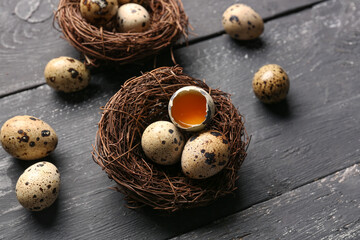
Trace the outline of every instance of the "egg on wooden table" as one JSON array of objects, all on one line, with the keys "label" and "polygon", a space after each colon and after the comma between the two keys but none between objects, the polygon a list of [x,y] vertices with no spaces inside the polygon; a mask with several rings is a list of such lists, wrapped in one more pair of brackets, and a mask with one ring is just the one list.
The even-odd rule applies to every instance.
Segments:
[{"label": "egg on wooden table", "polygon": [[128,3],[119,7],[118,12],[117,21],[118,19],[119,28],[121,32],[135,33],[136,32],[143,32],[149,29],[150,25],[150,15],[148,11],[142,6],[138,4],[134,3]]},{"label": "egg on wooden table", "polygon": [[110,21],[116,15],[118,8],[118,1],[116,0],[81,0],[80,3],[80,12],[83,18],[85,18],[87,22],[94,24],[99,26],[104,25]]},{"label": "egg on wooden table", "polygon": [[225,167],[229,160],[229,143],[225,136],[221,132],[214,130],[210,130],[193,136],[189,138],[184,147],[181,159],[181,165],[183,173],[187,176],[194,179],[204,179],[213,176],[221,171]]},{"label": "egg on wooden table", "polygon": [[16,185],[16,195],[19,202],[23,207],[29,210],[34,211],[40,211],[52,205],[57,198],[59,193],[60,185],[60,174],[58,170],[55,165],[49,162],[42,161],[34,164],[27,168],[19,178]]},{"label": "egg on wooden table", "polygon": [[193,86],[187,86],[179,89],[173,94],[169,102],[168,108],[168,112],[171,120],[175,125],[181,129],[188,131],[199,131],[205,128],[207,124],[209,124],[213,117],[215,112],[215,105],[213,100],[209,93],[208,93],[203,89],[199,87]]},{"label": "egg on wooden table", "polygon": [[250,7],[246,5],[242,4],[235,4],[226,9],[227,10],[223,13],[222,22],[223,26],[226,33],[230,35],[233,38],[239,40],[251,40],[259,37],[263,33],[264,29],[264,24],[263,20],[260,15],[256,12]]},{"label": "egg on wooden table", "polygon": [[58,142],[58,138],[53,128],[48,124],[41,120],[37,118],[32,116],[25,115],[23,116],[16,116],[6,121],[2,126],[0,135],[1,141],[2,146],[9,154],[16,158],[23,160],[33,160],[42,158],[50,154],[56,147]]},{"label": "egg on wooden table", "polygon": [[269,64],[261,67],[255,74],[252,83],[253,90],[257,98],[264,103],[268,103],[269,104],[273,103],[277,103],[285,99],[288,93],[290,85],[289,77],[285,71],[282,67],[276,64]]},{"label": "egg on wooden table", "polygon": [[90,79],[90,75],[89,71],[86,67],[85,64],[76,59],[70,57],[62,56],[61,57],[55,58],[49,61],[45,68],[44,72],[44,76],[48,85],[54,89],[59,91],[66,92],[66,93],[79,91],[83,89],[88,86]]},{"label": "egg on wooden table", "polygon": [[182,151],[185,141],[183,134],[177,129],[175,125],[170,122],[166,121],[158,121],[151,124],[144,130],[141,141],[141,145],[144,152],[147,157],[153,161],[159,164],[164,165],[169,165],[174,164],[180,161]]}]

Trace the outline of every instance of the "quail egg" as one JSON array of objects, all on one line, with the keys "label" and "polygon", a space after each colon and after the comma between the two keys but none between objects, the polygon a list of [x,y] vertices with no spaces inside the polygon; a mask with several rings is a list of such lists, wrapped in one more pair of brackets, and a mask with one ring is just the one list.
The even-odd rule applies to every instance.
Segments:
[{"label": "quail egg", "polygon": [[153,161],[159,164],[164,165],[170,165],[176,163],[180,161],[181,155],[182,150],[185,143],[184,137],[181,132],[177,129],[175,125],[170,122],[166,121],[158,121],[151,124],[144,130],[141,141],[141,145],[144,152],[147,157]]},{"label": "quail egg", "polygon": [[42,158],[50,154],[56,147],[58,142],[58,138],[54,130],[48,124],[41,120],[37,118],[32,116],[25,115],[23,116],[16,116],[6,121],[2,126],[0,135],[2,147],[11,155],[16,158],[23,160],[33,160]]},{"label": "quail egg", "polygon": [[150,26],[150,15],[146,9],[142,6],[138,4],[134,3],[129,3],[122,5],[118,10],[118,14],[117,18],[119,26],[121,32],[132,32],[130,33],[139,32],[143,32],[147,30]]},{"label": "quail egg", "polygon": [[27,168],[24,172],[19,178],[16,185],[16,195],[19,202],[23,207],[29,210],[34,211],[40,211],[52,205],[57,198],[59,193],[60,185],[60,174],[56,166],[49,162],[43,162],[36,163]]},{"label": "quail egg", "polygon": [[234,4],[227,9],[223,14],[222,21],[223,26],[227,34],[228,34],[233,38],[239,40],[251,40],[257,38],[261,35],[264,30],[264,25],[263,20],[260,15],[256,12],[250,7],[246,5],[242,4]]},{"label": "quail egg", "polygon": [[218,173],[225,167],[229,160],[229,143],[225,136],[221,132],[214,130],[210,130],[193,136],[189,138],[185,145],[181,158],[181,165],[183,173],[187,176],[194,179],[202,179],[210,177]]},{"label": "quail egg", "polygon": [[261,101],[265,103],[276,103],[281,101],[286,98],[289,88],[290,84],[288,75],[282,67],[276,64],[270,64],[261,67],[255,74],[252,83],[253,90],[257,98]]},{"label": "quail egg", "polygon": [[211,96],[206,91],[201,88],[193,86],[186,86],[176,91],[172,96],[169,102],[168,108],[168,112],[171,120],[175,125],[181,129],[188,131],[198,131],[203,129],[210,122],[214,115],[215,109],[215,105],[213,100]]},{"label": "quail egg", "polygon": [[118,5],[118,1],[116,0],[81,0],[80,3],[80,12],[83,18],[85,18],[88,22],[93,24],[96,25],[103,25],[110,21],[116,14],[117,13]]},{"label": "quail egg", "polygon": [[66,57],[62,56],[62,57],[52,59],[48,63],[45,68],[44,73],[45,78],[48,85],[56,90],[68,93],[73,92],[79,91],[85,88],[89,84],[90,76],[89,71],[83,63],[75,59],[70,57]]}]

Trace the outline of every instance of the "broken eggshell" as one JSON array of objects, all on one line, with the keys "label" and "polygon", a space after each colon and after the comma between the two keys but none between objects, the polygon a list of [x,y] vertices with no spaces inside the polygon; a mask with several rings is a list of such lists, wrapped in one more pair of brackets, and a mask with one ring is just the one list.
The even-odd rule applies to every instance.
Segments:
[{"label": "broken eggshell", "polygon": [[181,129],[188,131],[199,131],[205,128],[208,123],[210,122],[214,115],[215,109],[215,105],[213,100],[209,93],[208,93],[203,89],[199,87],[193,86],[186,86],[176,91],[172,96],[169,102],[168,109],[169,116],[171,120],[175,125]]}]

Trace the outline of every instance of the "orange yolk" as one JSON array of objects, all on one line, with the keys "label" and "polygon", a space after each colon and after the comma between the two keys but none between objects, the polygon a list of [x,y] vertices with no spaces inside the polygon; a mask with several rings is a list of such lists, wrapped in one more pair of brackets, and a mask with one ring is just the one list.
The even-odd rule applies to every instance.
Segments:
[{"label": "orange yolk", "polygon": [[201,93],[195,92],[186,92],[188,93],[178,94],[173,100],[173,105],[171,109],[171,113],[173,118],[180,126],[185,127],[189,127],[200,124],[205,121],[207,112],[206,111],[206,105],[207,105],[205,97]]}]

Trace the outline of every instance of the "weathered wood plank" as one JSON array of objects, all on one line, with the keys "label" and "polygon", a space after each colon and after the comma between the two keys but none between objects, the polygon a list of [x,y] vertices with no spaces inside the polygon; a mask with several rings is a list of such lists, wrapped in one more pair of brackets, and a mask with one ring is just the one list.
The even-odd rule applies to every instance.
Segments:
[{"label": "weathered wood plank", "polygon": [[[60,38],[61,33],[56,30],[52,27],[52,13],[57,8],[58,0],[51,0],[18,1],[2,0],[0,3],[0,19],[2,24],[0,26],[0,56],[1,60],[0,65],[0,86],[4,86],[0,89],[0,97],[8,94],[36,86],[40,84],[44,84],[43,73],[45,66],[50,59],[61,56],[70,56],[79,58],[79,54],[64,40]],[[198,36],[190,36],[193,39],[221,30],[221,17],[222,13],[218,10],[225,7],[237,1],[229,0],[224,4],[214,0],[210,1],[204,0],[184,0],[184,6]],[[260,0],[252,1],[248,0],[247,2],[257,8],[265,17],[275,15],[282,12],[316,2],[316,0],[297,1],[285,0],[274,0],[270,1]]]},{"label": "weathered wood plank", "polygon": [[360,235],[360,192],[357,190],[360,183],[360,165],[357,164],[344,170],[292,191],[270,200],[254,206],[239,213],[226,217],[204,227],[172,239],[285,239],[335,239],[357,239]]},{"label": "weathered wood plank", "polygon": [[[205,78],[210,86],[217,87],[232,94],[234,103],[246,117],[248,131],[253,137],[248,157],[240,171],[239,188],[234,195],[223,199],[208,207],[178,213],[171,216],[164,216],[148,209],[137,211],[126,209],[121,195],[105,188],[112,185],[98,166],[92,162],[90,153],[99,118],[99,109],[116,91],[125,79],[139,73],[125,68],[119,73],[95,74],[90,87],[80,93],[67,95],[54,93],[49,87],[44,86],[0,99],[1,113],[0,124],[14,115],[23,114],[35,115],[49,123],[57,132],[60,138],[58,149],[46,160],[55,162],[62,174],[62,189],[56,205],[43,213],[30,213],[19,207],[15,197],[14,188],[17,178],[28,164],[10,157],[1,149],[0,154],[0,235],[10,239],[21,238],[24,231],[29,238],[104,238],[117,237],[143,239],[163,239],[178,235],[286,192],[333,172],[359,162],[360,107],[358,103],[359,97],[359,62],[360,48],[355,43],[359,41],[359,4],[356,0],[342,1],[338,0],[322,4],[311,10],[266,23],[267,30],[261,40],[251,43],[239,43],[223,36],[176,51],[176,57],[190,75],[200,78]],[[278,63],[288,71],[291,79],[291,89],[287,103],[276,107],[268,107],[259,103],[252,94],[251,85],[252,74],[264,63]]]}]

